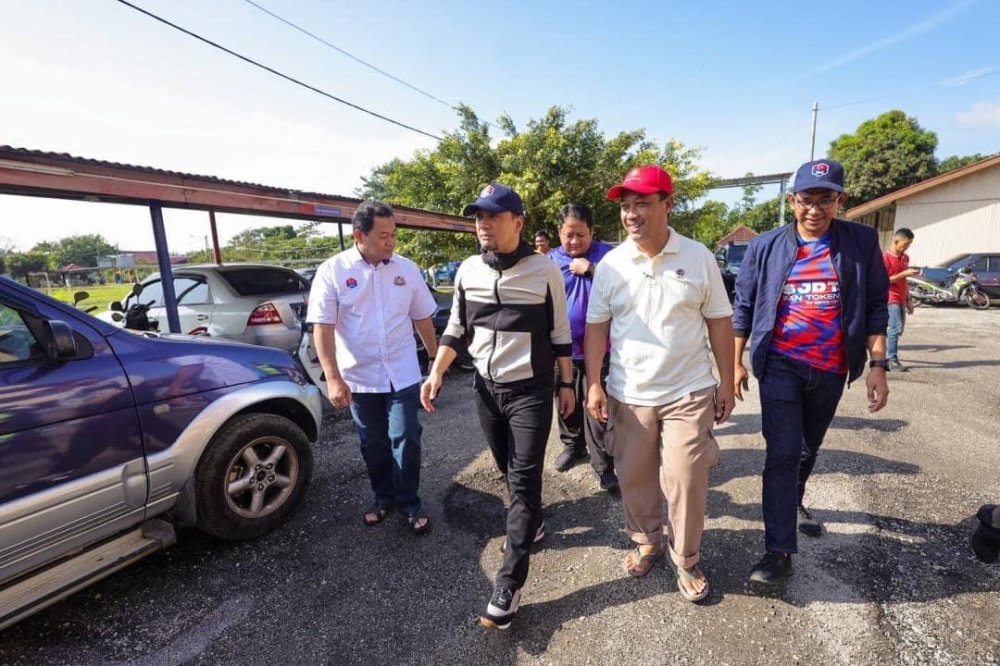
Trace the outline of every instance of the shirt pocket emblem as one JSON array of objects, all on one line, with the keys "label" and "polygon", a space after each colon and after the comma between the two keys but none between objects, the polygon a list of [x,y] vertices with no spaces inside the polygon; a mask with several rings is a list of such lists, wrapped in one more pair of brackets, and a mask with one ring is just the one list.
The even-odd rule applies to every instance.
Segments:
[{"label": "shirt pocket emblem", "polygon": [[406,281],[404,277],[400,275],[396,275],[394,279],[393,284],[396,286],[404,286],[406,285]]}]

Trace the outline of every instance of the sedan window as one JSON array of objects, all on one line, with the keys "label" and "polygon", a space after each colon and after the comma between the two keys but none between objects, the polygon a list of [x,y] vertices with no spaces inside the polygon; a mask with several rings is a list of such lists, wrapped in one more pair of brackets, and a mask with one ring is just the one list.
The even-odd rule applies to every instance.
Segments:
[{"label": "sedan window", "polygon": [[987,266],[988,258],[983,256],[976,258],[976,261],[970,264],[971,270],[974,273],[980,272],[984,272],[987,270]]},{"label": "sedan window", "polygon": [[211,303],[210,295],[208,286],[206,282],[203,278],[188,277],[178,277],[174,279],[174,288],[178,305],[203,305]]},{"label": "sedan window", "polygon": [[263,267],[243,268],[220,269],[219,274],[226,280],[235,292],[241,296],[257,296],[269,294],[294,294],[308,291],[309,287],[302,277],[293,271],[276,267]]}]

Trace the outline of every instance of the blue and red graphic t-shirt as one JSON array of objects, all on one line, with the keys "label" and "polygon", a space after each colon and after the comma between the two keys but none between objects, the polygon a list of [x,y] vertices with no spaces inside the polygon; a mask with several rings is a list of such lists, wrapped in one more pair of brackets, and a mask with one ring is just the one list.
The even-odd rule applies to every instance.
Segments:
[{"label": "blue and red graphic t-shirt", "polygon": [[783,288],[770,348],[774,352],[822,370],[846,375],[848,369],[841,325],[841,299],[837,274],[830,258],[830,241],[828,235],[816,241],[805,241],[800,238],[796,260]]}]

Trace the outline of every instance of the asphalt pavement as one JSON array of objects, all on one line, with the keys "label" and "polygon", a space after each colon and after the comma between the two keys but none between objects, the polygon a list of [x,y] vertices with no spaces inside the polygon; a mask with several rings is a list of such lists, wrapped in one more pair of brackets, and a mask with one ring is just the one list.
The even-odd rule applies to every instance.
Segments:
[{"label": "asphalt pavement", "polygon": [[360,521],[370,493],[351,424],[340,414],[328,414],[308,498],[289,525],[256,542],[229,544],[183,530],[178,543],[0,634],[0,665],[129,666],[311,664],[351,665],[696,664],[980,665],[1000,663],[1000,566],[979,563],[967,545],[979,504],[1000,502],[1000,397],[1000,309],[924,308],[910,318],[900,353],[911,372],[890,374],[889,407],[871,416],[862,381],[849,387],[824,445],[805,502],[826,527],[820,538],[800,537],[794,576],[785,587],[764,595],[747,586],[747,578],[762,549],[759,475],[764,461],[756,387],[717,434],[723,450],[722,462],[711,474],[703,560],[713,593],[699,606],[682,600],[672,571],[662,564],[644,579],[631,579],[621,564],[630,544],[622,533],[621,501],[599,490],[595,476],[585,464],[560,474],[552,468],[560,447],[555,429],[549,443],[544,493],[548,538],[533,557],[520,612],[508,632],[491,632],[475,623],[488,599],[503,540],[504,494],[474,417],[469,374],[449,376],[435,414],[424,414],[423,497],[434,527],[427,536],[410,535],[400,515],[369,528]]}]

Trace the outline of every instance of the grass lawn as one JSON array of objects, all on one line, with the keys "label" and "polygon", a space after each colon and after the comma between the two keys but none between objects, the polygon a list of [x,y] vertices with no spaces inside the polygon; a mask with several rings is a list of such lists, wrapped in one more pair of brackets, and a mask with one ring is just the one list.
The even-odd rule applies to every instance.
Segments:
[{"label": "grass lawn", "polygon": [[89,297],[80,303],[79,308],[84,309],[95,305],[98,309],[90,314],[107,310],[109,302],[117,300],[123,301],[131,291],[132,284],[113,284],[111,285],[92,285],[85,287],[79,287],[71,289],[54,289],[50,291],[40,290],[57,299],[72,305],[74,294],[80,291],[88,292]]}]

